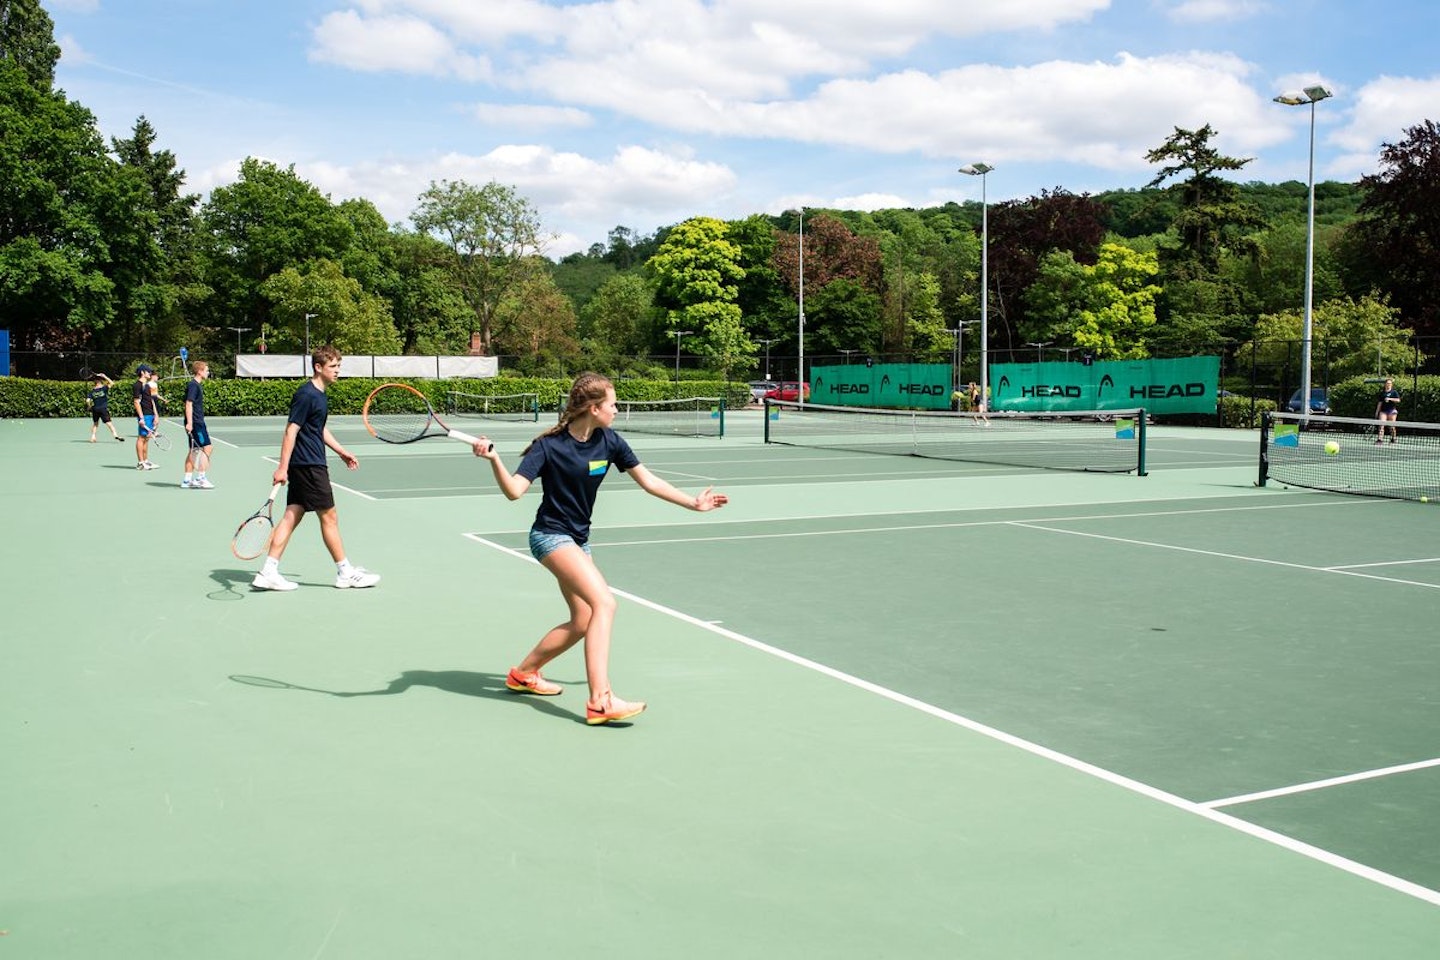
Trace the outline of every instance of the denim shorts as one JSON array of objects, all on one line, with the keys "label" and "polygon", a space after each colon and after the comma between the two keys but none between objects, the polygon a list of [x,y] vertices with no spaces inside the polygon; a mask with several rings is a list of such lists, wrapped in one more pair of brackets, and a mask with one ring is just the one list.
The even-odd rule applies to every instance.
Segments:
[{"label": "denim shorts", "polygon": [[[529,534],[529,547],[533,557],[538,561],[542,561],[547,556],[556,550],[567,545],[577,545],[575,540],[567,534],[550,532],[532,528]],[[588,544],[577,544],[588,556],[591,552]]]}]

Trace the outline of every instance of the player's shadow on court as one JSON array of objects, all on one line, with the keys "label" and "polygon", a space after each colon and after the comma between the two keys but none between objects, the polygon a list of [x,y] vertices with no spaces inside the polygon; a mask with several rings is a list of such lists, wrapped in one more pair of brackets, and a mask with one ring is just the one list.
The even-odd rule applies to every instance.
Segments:
[{"label": "player's shadow on court", "polygon": [[381,689],[358,691],[338,691],[304,686],[270,678],[248,675],[230,675],[229,680],[246,685],[309,692],[344,698],[398,695],[414,687],[427,687],[458,695],[518,703],[558,718],[584,723],[584,718],[554,702],[554,698],[517,694],[506,689],[504,675],[480,672],[411,670],[405,672]]},{"label": "player's shadow on court", "polygon": [[254,575],[252,570],[216,569],[210,572],[210,579],[220,587],[206,594],[207,598],[220,601],[230,601],[243,599],[244,593],[249,592],[248,587]]}]

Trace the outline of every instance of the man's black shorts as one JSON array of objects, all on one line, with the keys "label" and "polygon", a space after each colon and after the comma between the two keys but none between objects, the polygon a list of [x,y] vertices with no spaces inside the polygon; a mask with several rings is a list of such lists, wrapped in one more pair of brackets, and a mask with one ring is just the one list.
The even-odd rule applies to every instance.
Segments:
[{"label": "man's black shorts", "polygon": [[335,506],[333,491],[329,477],[328,468],[324,466],[291,466],[288,471],[287,505],[297,505],[309,512],[313,512],[331,509]]}]

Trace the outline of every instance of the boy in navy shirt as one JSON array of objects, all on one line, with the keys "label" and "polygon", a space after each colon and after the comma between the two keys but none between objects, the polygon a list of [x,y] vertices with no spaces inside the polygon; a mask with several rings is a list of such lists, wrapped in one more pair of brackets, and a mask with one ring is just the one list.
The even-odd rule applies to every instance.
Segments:
[{"label": "boy in navy shirt", "polygon": [[286,510],[274,528],[267,559],[252,581],[252,587],[263,590],[290,591],[299,585],[281,575],[277,567],[290,537],[307,512],[313,512],[319,517],[322,538],[337,567],[335,588],[366,588],[378,584],[380,576],[350,563],[345,554],[326,458],[326,447],[335,452],[351,471],[358,468],[358,460],[328,431],[328,405],[325,389],[339,377],[342,356],[333,346],[318,347],[312,358],[313,377],[299,388],[293,396],[278,465],[273,475],[273,483],[288,484]]}]

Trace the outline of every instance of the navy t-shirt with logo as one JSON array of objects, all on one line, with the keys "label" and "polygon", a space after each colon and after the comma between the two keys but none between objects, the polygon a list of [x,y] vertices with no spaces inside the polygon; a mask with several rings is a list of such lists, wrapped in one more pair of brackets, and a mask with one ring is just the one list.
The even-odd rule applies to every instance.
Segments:
[{"label": "navy t-shirt with logo", "polygon": [[598,490],[612,463],[623,472],[639,465],[640,461],[626,440],[611,428],[596,428],[588,440],[581,442],[565,430],[556,435],[537,438],[515,473],[533,482],[538,478],[542,483],[542,499],[533,527],[543,532],[566,534],[582,545],[588,541],[591,519]]}]

